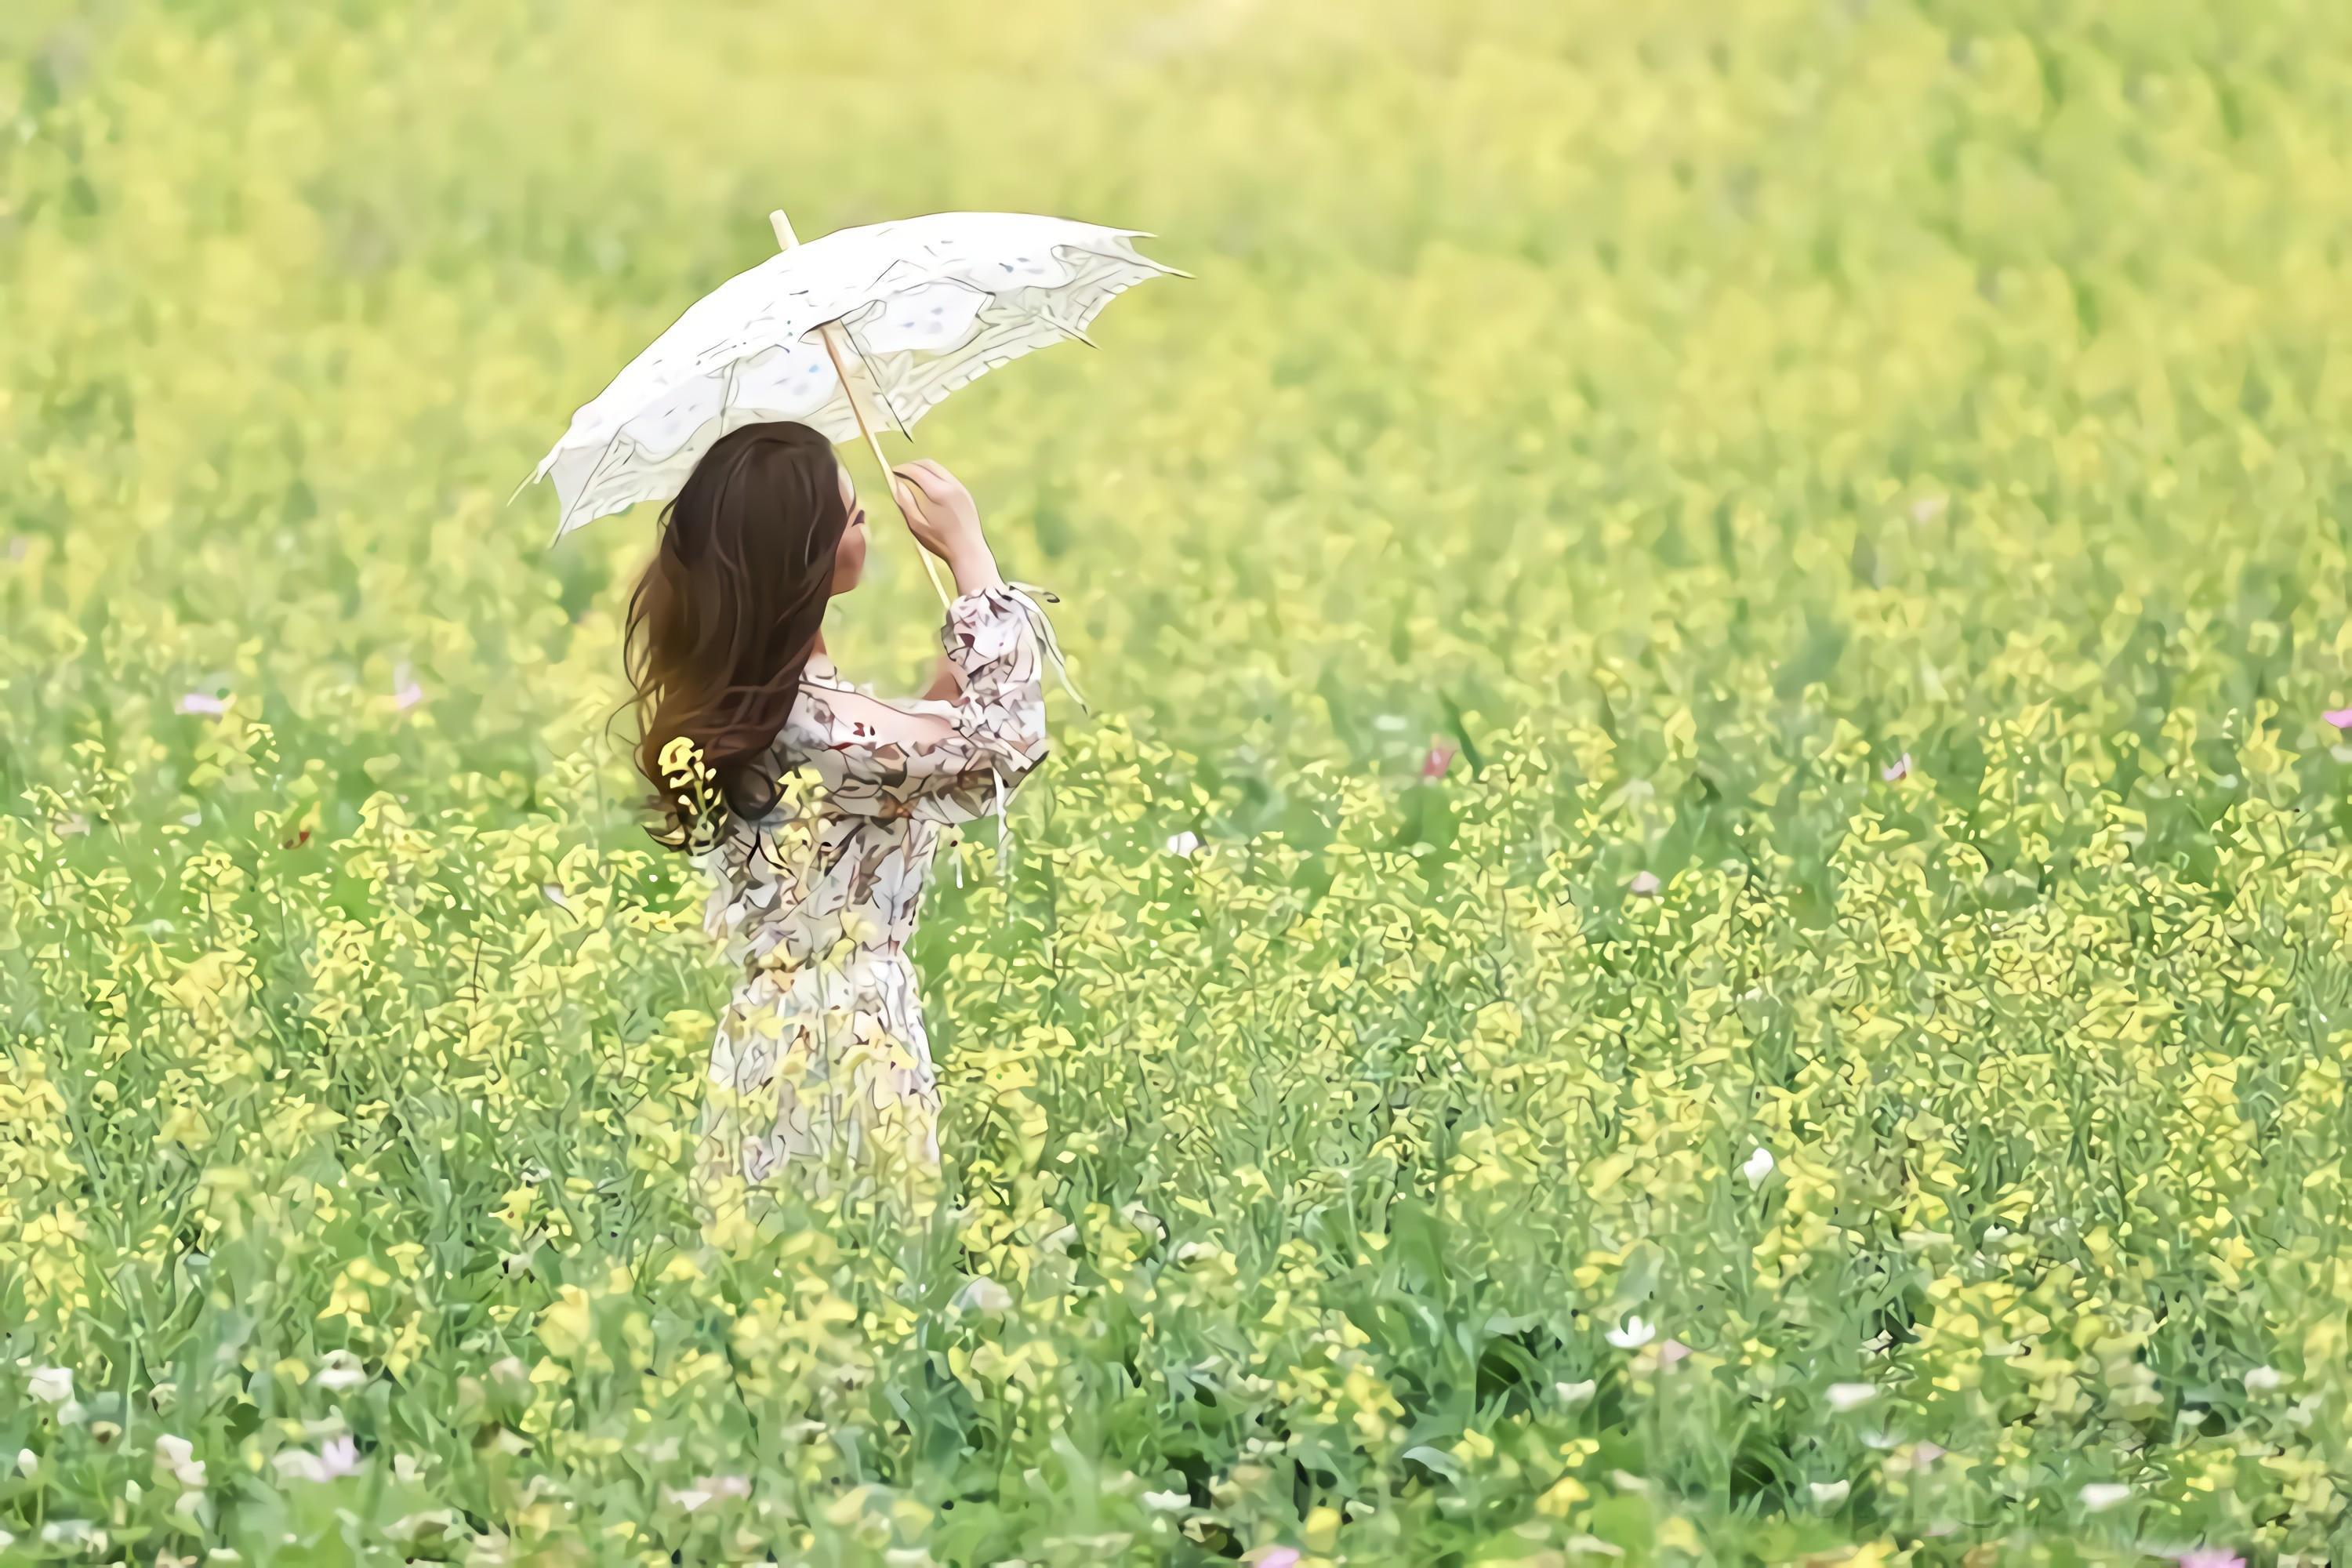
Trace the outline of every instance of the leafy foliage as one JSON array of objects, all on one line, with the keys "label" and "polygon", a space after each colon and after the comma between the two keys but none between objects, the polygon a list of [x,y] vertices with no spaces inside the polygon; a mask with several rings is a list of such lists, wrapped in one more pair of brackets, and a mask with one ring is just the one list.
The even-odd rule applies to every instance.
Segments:
[{"label": "leafy foliage", "polygon": [[[2347,542],[2352,12],[2310,0],[2128,5],[1489,0],[797,7],[16,1],[0,30],[0,1560],[884,1563],[1797,1561],[2341,1560],[2352,1549],[2347,1188],[2352,884]],[[694,295],[760,256],[776,204],[805,232],[940,207],[1035,209],[1160,230],[1153,252],[1199,275],[1120,301],[1095,336],[970,388],[921,427],[982,498],[1009,570],[1063,592],[1059,626],[1097,713],[1059,712],[1056,759],[933,898],[921,940],[957,1203],[926,1231],[803,1205],[766,1228],[702,1223],[686,1182],[702,1058],[725,987],[680,862],[648,844],[619,731],[618,614],[646,520],[615,519],[546,552],[547,497],[504,499],[571,410]],[[886,538],[834,644],[844,666],[916,679],[935,607],[905,543]]]}]

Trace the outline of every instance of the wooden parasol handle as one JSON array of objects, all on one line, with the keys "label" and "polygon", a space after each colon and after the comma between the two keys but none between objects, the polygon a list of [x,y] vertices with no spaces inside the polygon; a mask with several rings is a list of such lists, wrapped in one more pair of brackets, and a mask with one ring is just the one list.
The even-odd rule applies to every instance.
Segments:
[{"label": "wooden parasol handle", "polygon": [[[844,333],[838,321],[824,322],[817,330],[860,430],[889,489],[894,501],[903,511],[912,510],[903,491],[904,481],[898,477],[884,455],[849,374],[842,343]],[[785,213],[779,208],[769,215],[780,250],[790,250],[799,243]],[[944,606],[951,598],[940,579],[931,553],[918,542],[918,551],[931,584]]]}]

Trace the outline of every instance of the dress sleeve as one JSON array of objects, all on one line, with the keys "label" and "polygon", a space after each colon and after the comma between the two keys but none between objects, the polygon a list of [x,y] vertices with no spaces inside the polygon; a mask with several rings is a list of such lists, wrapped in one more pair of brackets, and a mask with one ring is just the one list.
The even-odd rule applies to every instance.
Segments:
[{"label": "dress sleeve", "polygon": [[815,704],[824,743],[810,747],[806,758],[836,809],[868,817],[910,817],[942,824],[966,822],[1000,809],[1004,799],[1041,763],[1048,751],[1038,626],[1044,614],[1025,593],[1008,584],[959,596],[949,606],[941,634],[942,649],[963,679],[963,689],[950,702],[924,702],[924,714],[877,706],[879,715],[836,713],[823,700]]}]

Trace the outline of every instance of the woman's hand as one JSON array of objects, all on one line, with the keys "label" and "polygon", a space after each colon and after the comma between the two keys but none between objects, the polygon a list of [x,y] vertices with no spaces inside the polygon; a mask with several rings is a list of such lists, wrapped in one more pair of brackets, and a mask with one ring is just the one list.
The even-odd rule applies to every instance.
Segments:
[{"label": "woman's hand", "polygon": [[910,531],[920,545],[950,564],[961,594],[979,592],[1001,583],[981,525],[976,505],[965,486],[940,464],[930,459],[919,459],[894,468],[893,492]]}]

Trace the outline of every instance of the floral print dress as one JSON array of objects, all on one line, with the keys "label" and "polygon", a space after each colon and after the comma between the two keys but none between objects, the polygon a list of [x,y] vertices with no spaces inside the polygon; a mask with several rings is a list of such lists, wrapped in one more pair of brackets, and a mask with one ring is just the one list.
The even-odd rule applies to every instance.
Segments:
[{"label": "floral print dress", "polygon": [[[883,708],[835,674],[809,671],[772,756],[781,787],[777,806],[758,821],[735,820],[701,861],[715,879],[705,928],[744,963],[745,973],[714,1037],[701,1130],[703,1180],[720,1189],[791,1183],[814,1192],[838,1190],[850,1173],[924,1172],[938,1163],[938,1089],[908,945],[943,828],[996,812],[1047,752],[1040,654],[1060,662],[1048,625],[1029,589],[1008,584],[957,597],[947,609],[940,642],[964,685],[954,700],[906,700]],[[919,739],[892,734],[892,710],[947,721],[945,736]]]}]

